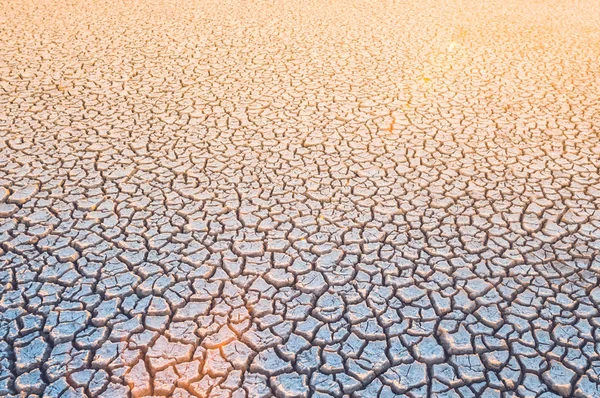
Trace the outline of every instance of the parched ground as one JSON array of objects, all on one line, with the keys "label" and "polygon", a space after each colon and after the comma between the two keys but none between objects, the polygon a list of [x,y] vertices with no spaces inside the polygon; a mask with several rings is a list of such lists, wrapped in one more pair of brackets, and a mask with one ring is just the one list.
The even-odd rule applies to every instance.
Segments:
[{"label": "parched ground", "polygon": [[600,2],[594,0],[380,1],[139,0],[135,1],[1,0],[0,5],[0,396],[17,397],[366,397],[600,397]]}]

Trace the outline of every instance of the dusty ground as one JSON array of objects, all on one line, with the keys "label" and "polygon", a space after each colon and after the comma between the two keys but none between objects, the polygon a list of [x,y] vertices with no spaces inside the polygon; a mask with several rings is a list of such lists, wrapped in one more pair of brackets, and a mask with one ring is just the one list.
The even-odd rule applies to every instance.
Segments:
[{"label": "dusty ground", "polygon": [[0,396],[59,397],[101,396],[296,397],[426,397],[600,397],[600,57],[600,1],[22,1],[0,1]]}]

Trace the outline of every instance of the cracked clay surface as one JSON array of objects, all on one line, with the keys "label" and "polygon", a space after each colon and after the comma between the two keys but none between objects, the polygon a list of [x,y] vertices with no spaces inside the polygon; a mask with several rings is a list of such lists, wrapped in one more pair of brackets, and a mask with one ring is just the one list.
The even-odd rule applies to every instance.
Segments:
[{"label": "cracked clay surface", "polygon": [[600,1],[525,1],[343,1],[151,0],[111,1],[0,0],[0,397],[367,397],[600,397]]}]

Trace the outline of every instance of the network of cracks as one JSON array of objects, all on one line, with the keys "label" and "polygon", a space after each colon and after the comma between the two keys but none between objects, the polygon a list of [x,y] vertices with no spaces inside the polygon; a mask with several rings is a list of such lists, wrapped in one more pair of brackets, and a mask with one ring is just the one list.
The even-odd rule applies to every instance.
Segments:
[{"label": "network of cracks", "polygon": [[131,1],[6,1],[0,2],[0,395],[10,397],[430,397],[600,397],[600,105],[594,84],[599,82],[599,2],[432,1]]}]

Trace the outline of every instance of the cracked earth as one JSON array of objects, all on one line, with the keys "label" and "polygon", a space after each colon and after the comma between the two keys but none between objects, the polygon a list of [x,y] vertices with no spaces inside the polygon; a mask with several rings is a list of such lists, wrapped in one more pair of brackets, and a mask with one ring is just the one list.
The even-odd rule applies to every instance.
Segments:
[{"label": "cracked earth", "polygon": [[243,1],[5,1],[0,2],[0,395],[12,397],[410,397],[600,397],[600,101],[600,4],[596,1]]}]

